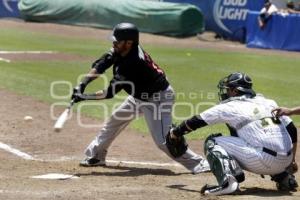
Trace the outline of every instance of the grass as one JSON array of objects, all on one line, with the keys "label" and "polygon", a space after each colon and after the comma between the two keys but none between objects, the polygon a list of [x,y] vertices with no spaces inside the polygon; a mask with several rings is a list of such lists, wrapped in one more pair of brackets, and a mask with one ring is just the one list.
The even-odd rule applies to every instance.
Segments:
[{"label": "grass", "polygon": [[[290,107],[299,105],[300,95],[297,91],[300,84],[300,80],[297,75],[300,74],[300,58],[274,57],[274,55],[261,55],[257,54],[226,52],[203,49],[183,48],[175,49],[171,47],[144,45],[144,49],[150,53],[152,57],[166,72],[171,83],[177,94],[176,104],[174,112],[178,118],[185,119],[206,109],[210,106],[218,102],[217,91],[216,85],[221,78],[235,71],[240,71],[245,72],[251,76],[254,82],[254,88],[257,92],[262,93],[267,97],[275,100],[282,106],[286,106]],[[61,101],[68,101],[68,99],[54,99],[50,94],[51,84],[55,81],[68,81],[72,87],[76,85],[78,76],[87,72],[90,68],[91,62],[86,60],[78,61],[50,61],[20,61],[8,63],[0,62],[0,73],[1,85],[0,87],[50,103]],[[112,46],[108,43],[88,38],[69,38],[65,36],[59,36],[25,31],[18,29],[8,29],[2,26],[0,34],[0,46],[1,50],[49,50],[96,58],[108,49]],[[203,138],[210,133],[215,132],[228,132],[224,125],[218,125],[210,127],[206,127],[189,135],[189,138]],[[103,119],[105,117],[100,109],[96,109],[92,107],[88,107],[83,110],[83,114]],[[143,119],[137,119],[130,126],[144,133],[148,130]],[[71,87],[63,84],[55,88],[55,94],[68,96]],[[100,79],[95,81],[88,87],[88,91],[94,91],[104,87],[103,81]],[[115,103],[121,101],[117,99],[103,101],[111,108]],[[193,109],[181,104],[185,102],[191,102]],[[300,122],[300,117],[293,117],[298,125]],[[111,73],[109,69],[108,76],[109,81]],[[178,123],[182,120],[174,120]]]}]

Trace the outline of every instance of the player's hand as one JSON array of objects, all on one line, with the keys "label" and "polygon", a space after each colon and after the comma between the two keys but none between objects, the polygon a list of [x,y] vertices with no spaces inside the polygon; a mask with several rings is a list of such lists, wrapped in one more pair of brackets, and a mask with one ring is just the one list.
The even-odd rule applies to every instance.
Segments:
[{"label": "player's hand", "polygon": [[76,90],[76,93],[84,93],[84,91],[86,87],[86,85],[85,84],[81,82],[81,83],[74,88],[73,91],[74,93]]},{"label": "player's hand", "polygon": [[272,114],[276,117],[278,117],[284,115],[289,115],[291,114],[291,110],[287,108],[283,107],[280,107],[276,108],[272,110]]},{"label": "player's hand", "polygon": [[80,90],[79,86],[75,86],[77,87],[73,88],[73,92],[71,98],[73,101],[74,99],[74,103],[80,102],[78,100],[78,96],[83,93],[80,92]]},{"label": "player's hand", "polygon": [[78,102],[86,100],[86,95],[81,93],[73,93],[72,97],[72,101],[73,99],[74,103],[78,103]]},{"label": "player's hand", "polygon": [[83,100],[81,97],[84,91],[86,86],[82,83],[81,83],[73,89],[73,92],[71,97],[72,101],[74,99],[75,104],[76,103]]}]

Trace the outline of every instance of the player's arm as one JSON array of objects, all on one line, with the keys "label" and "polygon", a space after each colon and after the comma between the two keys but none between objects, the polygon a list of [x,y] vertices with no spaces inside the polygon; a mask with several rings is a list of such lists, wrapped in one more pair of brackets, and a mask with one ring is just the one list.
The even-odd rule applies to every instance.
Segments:
[{"label": "player's arm", "polygon": [[166,146],[169,150],[170,154],[176,158],[181,156],[186,152],[188,145],[183,135],[188,133],[199,128],[207,125],[205,121],[200,118],[200,116],[195,116],[183,122],[178,126],[170,129],[166,137]]},{"label": "player's arm", "polygon": [[79,92],[83,93],[87,85],[94,80],[98,78],[100,74],[102,74],[113,64],[114,54],[113,49],[110,50],[110,51],[104,54],[97,60],[93,63],[91,69],[88,73],[83,79],[80,83],[79,85],[81,88],[79,89],[83,89]]},{"label": "player's arm", "polygon": [[294,115],[299,115],[300,113],[300,107],[291,108],[281,107],[277,107],[279,108],[275,108],[272,112],[278,117],[278,116],[287,115],[287,116]]},{"label": "player's arm", "polygon": [[96,100],[109,99],[114,97],[115,95],[116,94],[122,90],[123,88],[122,84],[117,84],[117,79],[116,81],[114,77],[110,82],[110,83],[107,89],[97,91],[97,92],[90,94],[77,93],[73,94],[73,98],[75,99],[75,102],[77,102],[85,100]]},{"label": "player's arm", "polygon": [[292,121],[291,123],[289,123],[286,127],[287,130],[291,138],[293,145],[293,161],[291,166],[294,168],[293,170],[295,173],[298,169],[297,164],[295,160],[295,156],[297,151],[297,129]]},{"label": "player's arm", "polygon": [[98,74],[96,69],[94,68],[92,68],[88,73],[82,80],[79,85],[80,88],[80,92],[83,93],[87,85],[94,80],[99,77],[99,74]]},{"label": "player's arm", "polygon": [[71,99],[76,103],[80,101],[84,100],[83,94],[87,85],[94,80],[99,76],[96,71],[96,69],[92,68],[89,72],[82,80],[73,90],[73,95],[72,93]]},{"label": "player's arm", "polygon": [[208,124],[199,116],[201,115],[196,115],[191,118],[182,122],[181,124],[176,127],[171,129],[170,132],[170,137],[174,139],[175,139],[191,132],[199,128],[206,126]]},{"label": "player's arm", "polygon": [[290,115],[299,115],[300,113],[300,107],[297,107],[290,109]]},{"label": "player's arm", "polygon": [[[108,69],[113,63],[113,50],[111,50],[107,53],[106,53],[100,58],[93,63],[92,66],[91,70],[85,76],[79,84],[73,89],[73,93],[71,99],[74,99],[76,103],[82,100],[85,100],[83,94],[88,84],[99,77],[99,75],[104,73],[106,69]],[[101,99],[105,98],[105,96],[107,92],[103,90],[98,92],[94,94],[90,94],[89,97],[92,98],[96,98]]]},{"label": "player's arm", "polygon": [[172,131],[169,132],[173,132],[174,139],[177,136],[181,136],[202,127],[209,125],[220,123],[228,123],[228,119],[224,117],[223,113],[225,112],[229,119],[236,117],[234,113],[226,112],[227,109],[231,109],[231,106],[226,104],[218,104],[204,111],[198,115],[196,115],[187,120],[183,121],[180,125],[170,130]]}]

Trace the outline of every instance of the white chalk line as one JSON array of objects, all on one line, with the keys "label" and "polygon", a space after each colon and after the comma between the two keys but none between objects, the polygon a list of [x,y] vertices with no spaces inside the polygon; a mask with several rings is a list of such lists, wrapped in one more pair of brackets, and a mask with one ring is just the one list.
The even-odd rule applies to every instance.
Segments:
[{"label": "white chalk line", "polygon": [[[17,149],[13,148],[8,145],[1,142],[0,143],[0,149],[2,149],[13,154],[26,160],[32,160],[46,162],[58,162],[70,160],[78,160],[73,157],[65,157],[65,156],[58,159],[48,160],[39,159],[35,158],[32,156]],[[118,165],[122,164],[135,165],[147,166],[166,167],[180,167],[182,166],[176,163],[162,163],[156,162],[142,161],[138,161],[118,160],[106,160],[107,163],[118,164]]]},{"label": "white chalk line", "polygon": [[5,59],[0,57],[0,61],[6,62],[8,63],[12,62],[8,59]]},{"label": "white chalk line", "polygon": [[164,166],[173,167],[180,167],[182,166],[176,163],[163,163],[153,162],[149,162],[133,161],[124,161],[126,160],[122,161],[112,160],[108,160],[105,162],[111,163],[124,164],[122,163],[130,165],[136,165],[151,166],[166,167]]},{"label": "white chalk line", "polygon": [[0,194],[7,194],[14,195],[18,194],[27,195],[33,196],[34,195],[38,195],[40,198],[41,196],[46,198],[47,197],[59,194],[63,194],[66,192],[64,191],[53,190],[51,191],[40,191],[24,190],[0,190]]},{"label": "white chalk line", "polygon": [[0,148],[4,150],[20,157],[26,160],[35,160],[35,158],[28,154],[20,151],[17,149],[15,149],[6,144],[5,144],[1,142],[0,143]]},{"label": "white chalk line", "polygon": [[[51,54],[58,53],[57,51],[0,51],[0,54]],[[9,63],[11,62],[11,60],[2,58],[0,56],[0,61],[6,62]]]},{"label": "white chalk line", "polygon": [[0,51],[0,54],[49,54],[58,53],[57,51]]}]

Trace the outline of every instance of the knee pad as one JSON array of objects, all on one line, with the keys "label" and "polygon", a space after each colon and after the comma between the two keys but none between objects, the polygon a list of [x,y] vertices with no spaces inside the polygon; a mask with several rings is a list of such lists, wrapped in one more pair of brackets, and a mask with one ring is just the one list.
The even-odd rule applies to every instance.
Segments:
[{"label": "knee pad", "polygon": [[204,144],[204,149],[205,155],[206,153],[209,148],[213,148],[213,147],[215,144],[215,139],[213,138],[222,136],[222,133],[216,133],[209,135],[206,139],[204,143],[205,145]]},{"label": "knee pad", "polygon": [[205,142],[205,154],[209,163],[212,172],[215,176],[219,184],[220,185],[224,184],[224,180],[225,181],[227,176],[230,175],[234,176],[239,183],[244,181],[245,177],[244,173],[239,165],[225,150],[225,149],[215,143],[215,141],[213,137],[208,137]]}]

